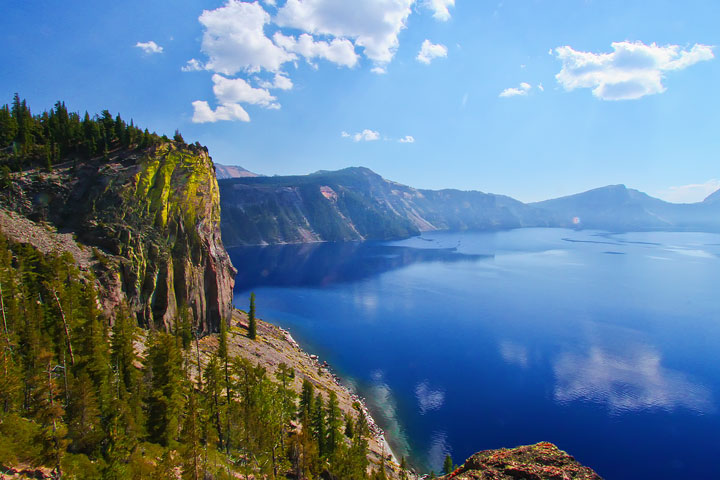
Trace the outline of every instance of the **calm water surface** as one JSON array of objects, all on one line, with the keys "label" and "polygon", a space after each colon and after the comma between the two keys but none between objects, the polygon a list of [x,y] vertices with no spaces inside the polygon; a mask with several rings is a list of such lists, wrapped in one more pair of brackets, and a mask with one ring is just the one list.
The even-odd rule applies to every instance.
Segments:
[{"label": "calm water surface", "polygon": [[459,463],[477,450],[532,443],[543,440],[552,441],[608,479],[665,479],[720,478],[720,235],[696,233],[613,233],[552,229],[521,229],[495,233],[430,233],[400,242],[240,248],[229,252],[239,272],[235,290],[235,305],[246,310],[250,290],[256,293],[259,316],[289,329],[305,348],[319,355],[367,398],[377,421],[386,429],[395,454],[409,455],[415,465],[438,471],[447,452]]}]

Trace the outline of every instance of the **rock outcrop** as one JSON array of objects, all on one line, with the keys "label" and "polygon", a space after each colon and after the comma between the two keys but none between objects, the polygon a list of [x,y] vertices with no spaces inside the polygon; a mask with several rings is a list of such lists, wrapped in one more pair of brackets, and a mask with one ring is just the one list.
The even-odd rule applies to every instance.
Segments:
[{"label": "rock outcrop", "polygon": [[[93,252],[95,273],[103,295],[103,308],[112,316],[120,303],[126,303],[136,315],[140,324],[150,328],[170,329],[181,310],[187,307],[198,330],[204,333],[218,331],[220,323],[230,319],[235,271],[221,241],[219,191],[212,162],[205,148],[174,142],[166,142],[145,151],[120,150],[103,159],[74,165],[68,164],[57,165],[50,174],[35,170],[15,174],[12,187],[0,195],[0,207],[33,222],[37,227],[63,234],[70,233],[80,249]],[[20,231],[12,235],[16,241],[33,242]]]},{"label": "rock outcrop", "polygon": [[571,456],[551,443],[541,442],[536,444],[508,449],[482,451],[473,455],[460,467],[450,474],[440,478],[444,480],[515,480],[519,479],[536,480],[602,480],[600,476],[591,469],[582,465]]}]

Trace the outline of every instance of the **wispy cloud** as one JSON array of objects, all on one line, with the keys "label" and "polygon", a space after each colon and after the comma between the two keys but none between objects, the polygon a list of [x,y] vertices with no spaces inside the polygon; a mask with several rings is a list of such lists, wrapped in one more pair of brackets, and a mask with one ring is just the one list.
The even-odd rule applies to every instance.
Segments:
[{"label": "wispy cloud", "polygon": [[401,143],[413,143],[415,142],[415,138],[414,137],[410,135],[406,135],[405,137],[399,139],[398,141]]},{"label": "wispy cloud", "polygon": [[647,45],[641,42],[631,42],[626,41],[611,43],[613,53],[597,53],[577,51],[569,46],[558,47],[553,51],[562,64],[562,69],[556,76],[557,81],[568,91],[580,88],[591,88],[594,96],[603,100],[629,100],[638,99],[648,95],[663,93],[666,89],[662,82],[666,73],[684,69],[699,62],[714,59],[713,46],[695,44],[691,49],[683,49],[677,45],[658,46],[654,43]]},{"label": "wispy cloud", "polygon": [[656,196],[670,202],[679,203],[691,203],[703,201],[709,195],[720,189],[720,180],[712,179],[704,183],[683,185],[679,186],[671,186],[664,190],[657,192]]},{"label": "wispy cloud", "polygon": [[518,88],[507,88],[502,91],[498,96],[502,98],[518,96],[526,96],[531,89],[531,85],[525,82],[521,82]]},{"label": "wispy cloud", "polygon": [[149,54],[158,54],[163,53],[163,48],[153,41],[146,42],[137,42],[135,47],[140,48],[144,53]]},{"label": "wispy cloud", "polygon": [[182,72],[187,72],[200,71],[204,70],[204,66],[196,59],[189,59],[185,66],[181,67]]},{"label": "wispy cloud", "polygon": [[372,141],[376,141],[380,139],[380,132],[369,129],[364,129],[363,131],[353,134],[351,134],[345,131],[340,132],[343,138],[351,138],[355,142],[359,142],[366,141],[364,142]]},{"label": "wispy cloud", "polygon": [[441,44],[434,44],[426,39],[422,44],[419,52],[416,58],[419,62],[429,65],[433,59],[438,58],[447,57],[447,47]]}]

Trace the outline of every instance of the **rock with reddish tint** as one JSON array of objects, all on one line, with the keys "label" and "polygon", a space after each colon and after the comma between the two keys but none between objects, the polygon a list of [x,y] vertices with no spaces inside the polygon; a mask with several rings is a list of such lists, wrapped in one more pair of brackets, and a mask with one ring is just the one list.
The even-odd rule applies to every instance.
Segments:
[{"label": "rock with reddish tint", "polygon": [[445,480],[516,480],[520,479],[533,480],[602,480],[600,476],[591,469],[582,465],[571,456],[551,443],[541,442],[533,445],[523,446],[510,449],[504,449],[482,451],[473,455],[460,467],[451,474],[441,478]]}]

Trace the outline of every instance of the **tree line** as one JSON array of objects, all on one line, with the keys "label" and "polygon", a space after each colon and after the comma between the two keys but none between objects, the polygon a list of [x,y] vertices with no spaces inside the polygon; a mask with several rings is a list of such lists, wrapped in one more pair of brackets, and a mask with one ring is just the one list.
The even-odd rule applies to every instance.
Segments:
[{"label": "tree line", "polygon": [[[342,414],[335,394],[321,395],[306,378],[299,397],[291,387],[295,379],[294,369],[282,364],[273,375],[264,368],[229,352],[228,325],[222,324],[218,348],[202,361],[199,341],[186,308],[181,310],[172,332],[142,332],[126,307],[118,310],[112,323],[99,310],[93,273],[79,270],[69,253],[44,255],[30,245],[14,243],[0,234],[0,333],[1,337],[0,380],[0,466],[24,464],[51,467],[56,478],[115,479],[226,479],[242,476],[307,479],[322,478],[352,480],[367,479],[369,428],[361,408],[354,415]],[[373,474],[373,478],[385,478],[384,467]]]},{"label": "tree line", "polygon": [[[118,148],[131,149],[144,149],[170,140],[166,135],[161,136],[135,126],[133,120],[128,123],[118,114],[114,116],[107,110],[91,117],[87,111],[82,115],[77,112],[69,112],[64,102],[58,100],[52,109],[33,115],[25,100],[16,93],[11,103],[0,106],[0,167],[4,176],[13,171],[20,171],[27,168],[40,166],[52,171],[53,165],[70,160],[76,161],[105,156],[111,151]],[[182,136],[176,129],[173,140],[184,143]]]}]

